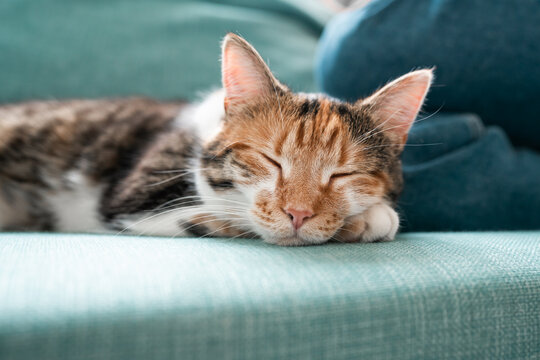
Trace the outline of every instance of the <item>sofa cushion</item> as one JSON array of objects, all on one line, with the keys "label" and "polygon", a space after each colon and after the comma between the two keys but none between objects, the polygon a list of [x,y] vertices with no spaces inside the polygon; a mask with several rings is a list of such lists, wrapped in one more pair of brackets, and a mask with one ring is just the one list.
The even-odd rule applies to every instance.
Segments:
[{"label": "sofa cushion", "polygon": [[43,234],[1,234],[0,240],[0,359],[98,359],[102,360],[149,359],[372,359],[532,359],[540,356],[540,232],[509,233],[404,234],[396,242],[367,244],[332,244],[315,247],[283,248],[264,244],[258,240],[140,238],[132,237]]},{"label": "sofa cushion", "polygon": [[127,0],[103,1],[77,1],[63,0],[45,1],[19,0],[0,2],[0,103],[37,98],[51,99],[71,97],[96,97],[140,94],[164,98],[195,99],[199,92],[220,84],[220,41],[228,31],[239,32],[254,44],[279,77],[294,88],[303,91],[313,91],[312,62],[318,37],[329,14],[321,3],[308,0],[267,0],[254,2],[245,0],[207,1]]}]

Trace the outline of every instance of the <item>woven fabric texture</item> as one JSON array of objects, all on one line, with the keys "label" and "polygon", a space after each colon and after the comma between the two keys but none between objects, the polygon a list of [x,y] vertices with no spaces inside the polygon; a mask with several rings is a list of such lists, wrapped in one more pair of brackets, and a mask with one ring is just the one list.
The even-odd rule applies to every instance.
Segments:
[{"label": "woven fabric texture", "polygon": [[364,244],[331,244],[317,247],[283,248],[267,245],[257,240],[183,239],[48,234],[0,234],[0,359],[98,359],[102,360],[219,359],[540,359],[540,232],[518,233],[409,233],[390,243]]}]

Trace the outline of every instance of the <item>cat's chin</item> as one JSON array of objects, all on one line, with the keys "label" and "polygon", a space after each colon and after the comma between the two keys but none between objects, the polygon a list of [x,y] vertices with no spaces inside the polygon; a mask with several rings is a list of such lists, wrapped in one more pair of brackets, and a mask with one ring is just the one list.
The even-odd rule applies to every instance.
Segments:
[{"label": "cat's chin", "polygon": [[290,236],[292,237],[270,238],[265,238],[264,241],[268,243],[280,246],[303,246],[318,245],[324,243],[328,241],[328,239],[322,240],[316,239],[318,240],[307,239],[297,236]]}]

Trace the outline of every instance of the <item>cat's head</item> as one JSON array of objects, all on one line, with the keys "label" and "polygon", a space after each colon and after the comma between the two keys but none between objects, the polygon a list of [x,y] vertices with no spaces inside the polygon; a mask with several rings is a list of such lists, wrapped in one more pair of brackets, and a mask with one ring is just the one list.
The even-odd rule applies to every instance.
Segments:
[{"label": "cat's head", "polygon": [[222,66],[222,79],[225,92],[225,116],[219,133],[204,145],[201,174],[215,196],[235,202],[237,208],[245,208],[245,223],[268,242],[286,245],[315,244],[327,241],[342,227],[347,218],[361,213],[374,204],[394,200],[401,190],[402,179],[399,156],[407,139],[407,134],[420,109],[432,80],[432,70],[414,71],[390,83],[369,97],[350,104],[320,95],[295,94],[278,81],[253,47],[238,35],[228,34],[223,43]]}]

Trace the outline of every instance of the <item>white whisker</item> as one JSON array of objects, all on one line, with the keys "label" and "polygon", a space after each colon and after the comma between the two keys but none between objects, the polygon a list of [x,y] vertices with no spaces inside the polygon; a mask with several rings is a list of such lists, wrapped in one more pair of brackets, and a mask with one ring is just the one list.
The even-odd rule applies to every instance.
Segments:
[{"label": "white whisker", "polygon": [[155,170],[151,173],[160,174],[176,173],[190,171],[195,172],[199,170],[206,170],[210,168],[203,168],[191,169],[185,168],[187,169],[181,169],[163,170]]},{"label": "white whisker", "polygon": [[235,239],[247,234],[252,233],[254,232],[252,231],[247,231],[245,232],[244,232],[233,237],[230,239]]},{"label": "white whisker", "polygon": [[[381,123],[380,123],[372,129],[363,135],[362,138],[359,139],[357,143],[358,145],[363,143],[365,139],[369,138],[372,133],[382,127],[396,115],[400,110],[399,108],[398,110],[394,111],[390,116]],[[383,130],[381,131],[386,131],[384,130]],[[379,132],[378,132],[376,133],[381,133]]]},{"label": "white whisker", "polygon": [[406,144],[400,143],[402,144],[389,144],[373,146],[365,148],[362,150],[367,150],[375,148],[389,147],[394,146],[412,147],[425,146],[429,146],[444,145],[444,143],[437,143],[417,144]]},{"label": "white whisker", "polygon": [[188,172],[182,173],[178,175],[173,176],[164,180],[154,183],[146,185],[148,187],[158,186],[171,181],[194,173],[194,171],[190,171]]}]

